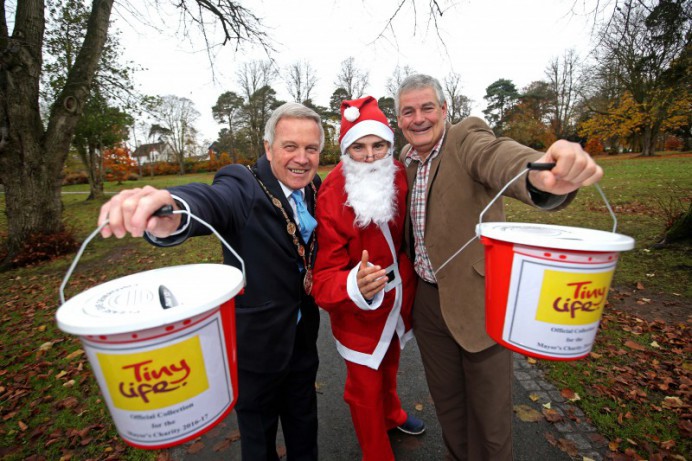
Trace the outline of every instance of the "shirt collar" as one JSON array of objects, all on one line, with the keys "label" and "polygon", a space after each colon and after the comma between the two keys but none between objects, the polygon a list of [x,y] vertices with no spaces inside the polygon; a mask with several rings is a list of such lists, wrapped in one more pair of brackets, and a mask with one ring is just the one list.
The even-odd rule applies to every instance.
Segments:
[{"label": "shirt collar", "polygon": [[[285,185],[280,181],[278,181],[285,196],[287,200],[288,199],[294,191]],[[304,191],[300,188],[300,192],[304,199]]]}]

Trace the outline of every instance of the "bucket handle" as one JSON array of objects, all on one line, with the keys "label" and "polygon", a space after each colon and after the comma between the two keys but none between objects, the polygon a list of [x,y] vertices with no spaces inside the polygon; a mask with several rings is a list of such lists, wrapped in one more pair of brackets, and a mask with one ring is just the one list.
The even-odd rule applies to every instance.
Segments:
[{"label": "bucket handle", "polygon": [[[508,187],[530,170],[541,171],[551,170],[556,164],[553,162],[549,163],[529,162],[524,170],[523,170],[506,184],[482,211],[479,216],[479,226],[476,227],[476,234],[458,250],[447,259],[438,269],[434,270],[435,277],[439,271],[443,269],[446,265],[460,253],[474,240],[480,237],[480,229],[484,215],[490,208],[502,195]],[[596,182],[594,185],[601,196],[613,220],[613,225],[612,232],[615,233],[617,229],[617,218],[601,187]]]},{"label": "bucket handle", "polygon": [[[529,162],[526,168],[506,184],[482,211],[479,216],[479,224],[482,224],[483,216],[487,211],[502,195],[508,187],[527,172],[531,170],[538,171],[545,171],[550,170],[556,166],[555,162],[547,163]],[[610,214],[613,221],[613,225],[612,232],[615,233],[617,229],[617,218],[610,205],[603,191],[597,182],[594,185],[601,196]],[[478,237],[479,233],[475,236]]]},{"label": "bucket handle", "polygon": [[[228,243],[211,225],[187,210],[173,210],[172,205],[165,205],[158,210],[151,216],[162,216],[174,214],[185,214],[195,220],[209,229],[236,258],[240,261],[243,278],[243,284],[246,285],[246,280],[245,265],[244,261]],[[108,219],[102,224],[89,235],[82,244],[63,279],[60,288],[60,298],[61,304],[65,304],[64,290],[74,270],[86,247],[91,241],[105,226],[109,224],[109,220]]]}]

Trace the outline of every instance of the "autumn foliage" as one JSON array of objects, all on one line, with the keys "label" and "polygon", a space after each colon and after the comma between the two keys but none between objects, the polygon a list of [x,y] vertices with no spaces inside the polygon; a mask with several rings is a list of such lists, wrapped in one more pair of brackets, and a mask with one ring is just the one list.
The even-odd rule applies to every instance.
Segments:
[{"label": "autumn foliage", "polygon": [[[23,246],[11,260],[11,267],[23,267],[50,260],[62,255],[68,254],[73,252],[80,246],[70,230],[64,230],[60,232],[49,234],[33,234],[28,238]],[[0,260],[4,259],[6,255],[6,251],[0,248]]]},{"label": "autumn foliage", "polygon": [[127,179],[130,174],[136,172],[137,166],[136,162],[131,157],[129,148],[122,146],[104,150],[103,155],[103,163],[104,179],[108,181],[116,181],[119,183]]},{"label": "autumn foliage", "polygon": [[605,151],[604,145],[598,137],[591,137],[587,142],[584,148],[590,155],[599,155],[604,153]]},{"label": "autumn foliage", "polygon": [[[629,92],[625,92],[620,98],[610,102],[606,110],[595,113],[589,118],[581,123],[578,128],[578,134],[583,137],[591,139],[618,141],[622,144],[642,135],[645,127],[649,125],[656,114],[661,108],[654,103],[637,103]],[[680,93],[674,102],[668,109],[670,116],[664,119],[661,126],[663,132],[673,131],[688,123],[689,108],[692,103],[692,98],[688,94]]]}]

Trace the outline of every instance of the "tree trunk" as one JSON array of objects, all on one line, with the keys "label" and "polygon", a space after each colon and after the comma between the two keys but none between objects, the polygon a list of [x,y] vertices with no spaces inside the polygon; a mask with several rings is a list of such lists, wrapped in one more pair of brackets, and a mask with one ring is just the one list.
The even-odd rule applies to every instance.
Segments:
[{"label": "tree trunk", "polygon": [[39,81],[41,73],[43,39],[45,23],[43,0],[25,0],[17,3],[15,28],[10,39],[4,24],[0,28],[0,48],[2,59],[0,70],[0,157],[0,177],[5,187],[6,212],[8,225],[7,255],[3,267],[7,266],[32,235],[53,234],[62,230],[62,205],[60,199],[61,173],[81,110],[89,94],[89,88],[98,65],[101,52],[105,44],[113,0],[94,0],[85,39],[73,66],[69,71],[65,86],[53,107],[45,131],[39,110]]},{"label": "tree trunk", "polygon": [[[13,156],[2,162],[2,179],[5,189],[5,200],[8,231],[8,239],[6,243],[7,255],[4,261],[0,262],[0,268],[10,267],[12,259],[24,248],[24,243],[30,236],[43,234],[48,235],[63,231],[63,224],[61,219],[62,207],[60,196],[61,181],[58,172],[54,172],[40,162],[44,150],[38,145],[30,146],[24,144],[23,149],[23,156]],[[11,135],[7,153],[11,154],[13,148],[14,140]],[[23,138],[30,138],[31,136],[23,136]],[[25,131],[25,135],[30,131]]]},{"label": "tree trunk", "polygon": [[652,128],[649,126],[645,126],[640,139],[641,151],[641,156],[653,156],[655,151],[654,145],[655,137],[652,132]]},{"label": "tree trunk", "polygon": [[667,231],[664,239],[665,243],[688,242],[692,241],[692,204],[686,211],[675,220],[671,226]]},{"label": "tree trunk", "polygon": [[90,187],[90,193],[87,199],[88,200],[100,199],[104,197],[103,168],[103,158],[99,150],[97,151],[96,146],[90,145],[88,149],[88,160],[87,164],[88,170],[88,176]]},{"label": "tree trunk", "polygon": [[179,175],[183,176],[186,174],[185,171],[184,152],[184,151],[176,155],[178,161],[179,167]]},{"label": "tree trunk", "polygon": [[86,200],[91,200],[103,197],[103,171],[102,167],[103,165],[101,157],[97,153],[96,145],[89,145],[85,146],[81,144],[75,147],[87,171],[88,182],[90,189],[90,193]]},{"label": "tree trunk", "polygon": [[656,142],[659,136],[661,126],[661,122],[656,122],[650,125],[645,126],[641,137],[642,156],[654,156],[655,152]]}]

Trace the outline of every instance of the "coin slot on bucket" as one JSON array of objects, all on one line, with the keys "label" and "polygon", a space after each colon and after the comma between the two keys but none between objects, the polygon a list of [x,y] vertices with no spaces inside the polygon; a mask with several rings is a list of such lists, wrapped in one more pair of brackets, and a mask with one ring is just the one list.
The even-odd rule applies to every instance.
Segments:
[{"label": "coin slot on bucket", "polygon": [[170,289],[163,285],[160,285],[158,290],[159,298],[161,305],[164,309],[167,309],[178,305],[177,301]]}]

